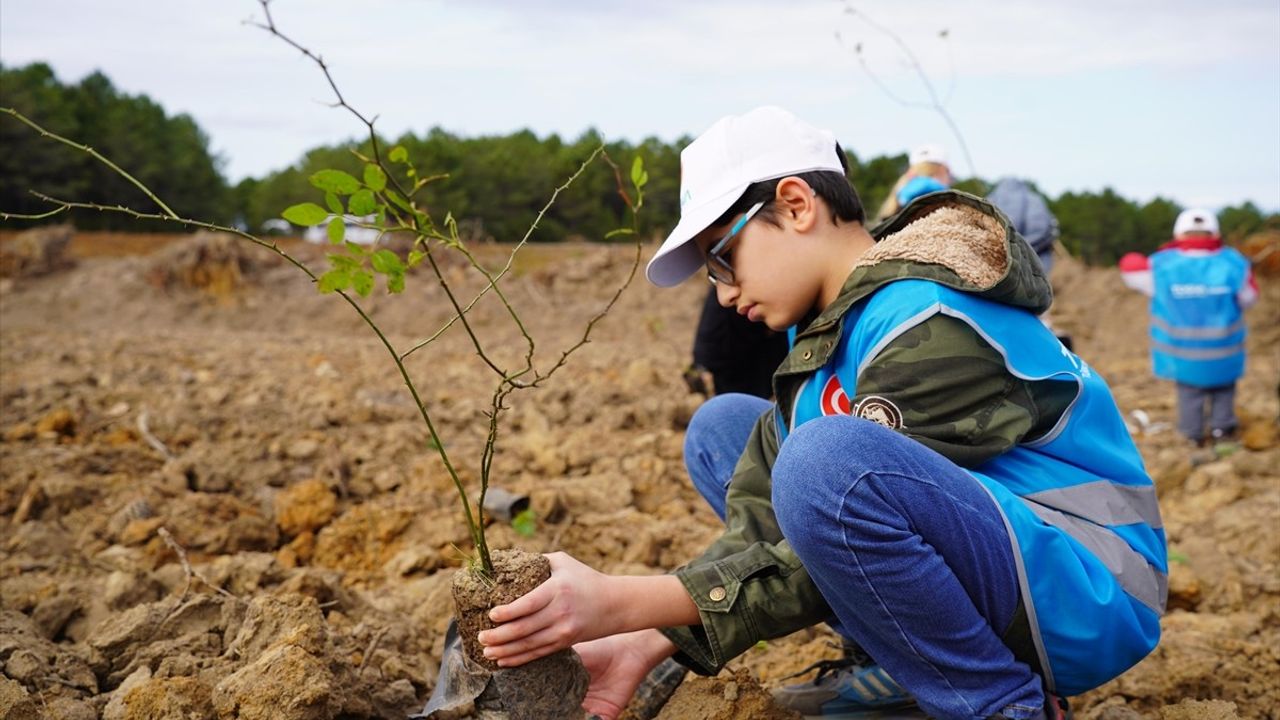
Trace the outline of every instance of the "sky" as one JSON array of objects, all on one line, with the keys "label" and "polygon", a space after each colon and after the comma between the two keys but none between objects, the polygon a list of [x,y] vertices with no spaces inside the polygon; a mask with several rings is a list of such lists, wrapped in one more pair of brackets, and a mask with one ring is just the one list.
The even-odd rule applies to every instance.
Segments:
[{"label": "sky", "polygon": [[[617,141],[695,136],[722,116],[774,103],[831,132],[861,158],[900,153],[927,142],[945,146],[958,176],[1027,176],[1050,194],[1111,189],[1139,203],[1160,196],[1186,206],[1220,207],[1250,201],[1269,211],[1280,210],[1280,3],[1275,0],[973,0],[964,4],[948,0],[454,0],[272,0],[271,11],[280,30],[324,58],[345,98],[390,137],[438,126],[463,136],[506,134],[522,128],[572,139],[591,128]],[[363,125],[332,104],[333,94],[315,63],[246,21],[264,18],[257,0],[3,0],[0,4],[0,60],[6,67],[44,61],[68,84],[101,69],[122,92],[149,95],[171,114],[188,113],[204,129],[231,182],[288,167],[308,148],[362,136]],[[931,89],[959,133],[930,102]]]}]

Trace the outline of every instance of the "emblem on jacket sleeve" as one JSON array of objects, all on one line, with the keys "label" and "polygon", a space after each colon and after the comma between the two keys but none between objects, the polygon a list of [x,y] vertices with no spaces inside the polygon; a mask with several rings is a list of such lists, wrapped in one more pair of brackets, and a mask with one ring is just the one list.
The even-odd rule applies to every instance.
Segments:
[{"label": "emblem on jacket sleeve", "polygon": [[852,415],[850,399],[840,383],[837,376],[833,374],[827,381],[823,387],[820,402],[822,416],[843,415]]},{"label": "emblem on jacket sleeve", "polygon": [[903,428],[902,414],[898,407],[888,399],[877,396],[869,396],[859,401],[852,414],[856,417],[872,421],[894,430],[899,430]]}]

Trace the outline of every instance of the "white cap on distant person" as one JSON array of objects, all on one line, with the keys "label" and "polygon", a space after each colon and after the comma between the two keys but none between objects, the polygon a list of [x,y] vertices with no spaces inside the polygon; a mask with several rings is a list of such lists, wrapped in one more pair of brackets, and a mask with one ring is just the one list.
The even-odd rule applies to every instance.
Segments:
[{"label": "white cap on distant person", "polygon": [[649,281],[660,287],[674,286],[695,273],[705,263],[702,254],[692,240],[728,210],[753,183],[814,171],[827,170],[844,174],[833,133],[809,125],[782,108],[766,106],[738,115],[721,118],[681,152],[680,220],[648,264],[646,274]]},{"label": "white cap on distant person", "polygon": [[948,158],[945,150],[941,145],[927,144],[916,147],[909,153],[909,166],[912,167],[925,163],[932,163],[944,166],[949,167]]},{"label": "white cap on distant person", "polygon": [[1206,209],[1198,208],[1183,210],[1176,219],[1173,231],[1175,237],[1192,232],[1205,232],[1215,236],[1219,235],[1219,225],[1215,214]]}]

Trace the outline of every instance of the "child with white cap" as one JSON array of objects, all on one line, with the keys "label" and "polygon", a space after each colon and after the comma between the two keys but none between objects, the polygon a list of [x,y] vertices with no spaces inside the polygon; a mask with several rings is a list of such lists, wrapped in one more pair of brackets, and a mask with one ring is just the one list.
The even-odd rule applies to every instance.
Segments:
[{"label": "child with white cap", "polygon": [[1182,211],[1174,222],[1173,239],[1149,258],[1137,253],[1127,253],[1119,262],[1125,284],[1151,297],[1150,340],[1155,376],[1175,381],[1177,396],[1177,427],[1180,433],[1197,445],[1206,440],[1206,418],[1209,430],[1208,439],[1215,443],[1228,440],[1239,425],[1234,412],[1235,384],[1244,371],[1246,329],[1243,312],[1257,301],[1258,289],[1249,261],[1235,249],[1223,246],[1216,216],[1210,210],[1195,208]]},{"label": "child with white cap", "polygon": [[883,219],[897,212],[911,201],[925,194],[945,190],[952,186],[954,179],[950,170],[946,151],[941,145],[925,144],[915,148],[908,154],[908,169],[898,178],[877,214],[877,219]]},{"label": "child with white cap", "polygon": [[702,405],[688,428],[684,455],[693,482],[726,524],[723,535],[698,558],[667,576],[602,575],[563,553],[552,554],[552,577],[527,595],[490,613],[498,626],[479,635],[488,656],[509,667],[573,645],[593,677],[584,708],[605,718],[617,717],[646,673],[669,656],[707,675],[759,642],[827,621],[852,649],[812,682],[780,690],[776,701],[811,718],[867,717],[1024,718],[1062,717],[1053,696],[1080,693],[1119,675],[1155,647],[1166,594],[1166,549],[1154,490],[1105,384],[1084,362],[1064,349],[1034,316],[1048,307],[1052,295],[1031,250],[988,203],[967,194],[943,191],[918,198],[871,233],[834,137],[777,108],[767,107],[719,120],[682,152],[681,220],[647,266],[648,280],[669,287],[702,272],[714,283],[721,303],[776,330],[793,328],[792,351],[774,376],[775,403],[744,395],[721,395]]}]

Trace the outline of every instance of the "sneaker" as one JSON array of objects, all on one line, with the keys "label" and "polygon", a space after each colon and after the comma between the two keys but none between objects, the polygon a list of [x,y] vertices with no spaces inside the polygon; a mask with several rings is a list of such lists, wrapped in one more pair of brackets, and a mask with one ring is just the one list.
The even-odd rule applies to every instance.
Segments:
[{"label": "sneaker", "polygon": [[774,693],[774,703],[801,714],[807,720],[820,720],[861,719],[892,720],[927,717],[918,708],[914,699],[880,667],[856,647],[845,645],[845,658],[821,661],[795,674],[802,675],[816,668],[819,672],[811,682],[783,687]]},{"label": "sneaker", "polygon": [[1210,436],[1210,440],[1213,453],[1219,459],[1230,455],[1241,449],[1241,445],[1237,442],[1235,430],[1212,429]]}]

